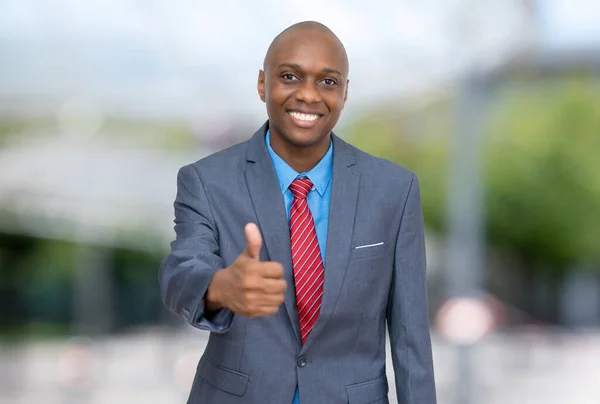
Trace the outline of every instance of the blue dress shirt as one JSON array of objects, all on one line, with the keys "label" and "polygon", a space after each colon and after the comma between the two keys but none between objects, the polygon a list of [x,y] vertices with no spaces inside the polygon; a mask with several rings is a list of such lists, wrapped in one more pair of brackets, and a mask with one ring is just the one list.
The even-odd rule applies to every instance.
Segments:
[{"label": "blue dress shirt", "polygon": [[[293,196],[291,192],[288,188],[294,179],[301,177],[306,177],[310,179],[314,186],[307,196],[308,207],[312,214],[316,229],[317,237],[322,257],[323,263],[325,265],[326,246],[328,222],[328,215],[330,206],[331,194],[331,189],[330,184],[332,176],[333,156],[333,143],[331,140],[328,151],[315,167],[309,171],[304,173],[298,173],[291,167],[280,157],[275,153],[270,144],[270,133],[268,130],[265,140],[277,177],[283,197],[288,219],[289,222],[290,209],[293,201]],[[300,404],[298,389],[296,389],[294,399],[292,404]]]}]

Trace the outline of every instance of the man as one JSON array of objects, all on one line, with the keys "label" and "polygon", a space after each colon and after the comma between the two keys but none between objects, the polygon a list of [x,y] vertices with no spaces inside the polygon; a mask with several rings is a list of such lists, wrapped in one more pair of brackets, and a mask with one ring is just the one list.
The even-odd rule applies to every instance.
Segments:
[{"label": "man", "polygon": [[258,92],[267,109],[268,121],[248,140],[182,168],[178,175],[178,190],[174,206],[176,239],[160,270],[161,291],[166,306],[193,326],[211,332],[207,347],[199,363],[188,403],[243,404],[388,403],[385,343],[386,320],[389,328],[398,399],[402,404],[434,404],[436,400],[427,309],[423,223],[418,181],[412,173],[392,163],[371,156],[347,144],[332,133],[348,95],[348,60],[342,43],[327,27],[315,22],[303,22],[287,28],[271,43],[258,78]]}]

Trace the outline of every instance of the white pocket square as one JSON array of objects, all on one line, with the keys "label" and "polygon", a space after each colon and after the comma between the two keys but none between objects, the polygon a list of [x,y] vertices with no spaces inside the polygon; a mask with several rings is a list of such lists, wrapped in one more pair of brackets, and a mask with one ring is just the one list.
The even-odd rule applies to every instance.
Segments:
[{"label": "white pocket square", "polygon": [[384,243],[385,242],[380,242],[378,243],[370,244],[358,246],[354,247],[354,249],[360,249],[373,247],[383,245]]}]

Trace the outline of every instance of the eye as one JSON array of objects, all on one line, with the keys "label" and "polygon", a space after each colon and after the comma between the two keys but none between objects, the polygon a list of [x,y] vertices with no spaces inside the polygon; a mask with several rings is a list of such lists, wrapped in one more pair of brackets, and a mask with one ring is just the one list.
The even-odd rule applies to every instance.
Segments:
[{"label": "eye", "polygon": [[282,78],[287,81],[292,81],[297,79],[298,78],[294,75],[290,73],[285,73],[281,75]]},{"label": "eye", "polygon": [[323,80],[323,83],[327,86],[333,86],[337,84],[337,82],[336,81],[332,79],[327,78]]}]

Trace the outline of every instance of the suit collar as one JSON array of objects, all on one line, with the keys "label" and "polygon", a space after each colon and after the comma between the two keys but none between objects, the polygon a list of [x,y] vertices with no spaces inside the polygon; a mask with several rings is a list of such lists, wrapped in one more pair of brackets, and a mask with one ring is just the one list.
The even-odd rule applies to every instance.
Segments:
[{"label": "suit collar", "polygon": [[253,163],[269,157],[267,149],[264,140],[264,138],[268,129],[268,121],[266,121],[255,133],[248,141],[248,145],[246,153],[246,160]]},{"label": "suit collar", "polygon": [[245,172],[246,181],[258,225],[263,238],[263,250],[261,254],[261,260],[267,259],[280,263],[284,268],[284,278],[288,285],[285,294],[284,308],[290,321],[292,333],[300,345],[300,335],[298,315],[296,305],[293,272],[291,257],[289,226],[283,198],[274,168],[266,146],[264,138],[268,129],[268,121],[260,128],[248,142],[246,157],[248,163]]}]

